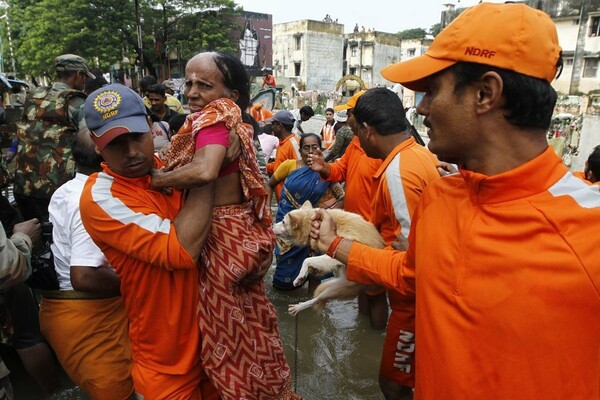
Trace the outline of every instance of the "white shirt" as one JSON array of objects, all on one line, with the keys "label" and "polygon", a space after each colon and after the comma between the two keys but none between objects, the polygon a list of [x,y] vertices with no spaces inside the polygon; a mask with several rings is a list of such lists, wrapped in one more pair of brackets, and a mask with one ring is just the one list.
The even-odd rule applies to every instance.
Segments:
[{"label": "white shirt", "polygon": [[273,152],[277,147],[279,143],[279,139],[275,136],[263,133],[258,136],[259,141],[267,162],[272,155]]},{"label": "white shirt", "polygon": [[295,109],[290,111],[292,114],[295,120],[292,131],[299,138],[300,134],[299,128],[302,123],[302,122],[299,109]]},{"label": "white shirt", "polygon": [[92,240],[82,224],[79,205],[81,193],[88,176],[77,172],[75,177],[57,189],[51,199],[49,206],[49,219],[53,226],[53,243],[51,247],[54,258],[54,263],[59,282],[60,290],[73,290],[70,278],[70,266],[76,266],[93,267],[108,266],[109,264],[105,256]]}]

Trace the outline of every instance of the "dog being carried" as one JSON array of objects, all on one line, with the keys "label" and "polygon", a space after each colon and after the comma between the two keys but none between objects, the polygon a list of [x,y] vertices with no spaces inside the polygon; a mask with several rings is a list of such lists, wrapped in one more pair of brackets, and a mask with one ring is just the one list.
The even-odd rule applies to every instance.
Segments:
[{"label": "dog being carried", "polygon": [[[325,281],[316,288],[312,299],[301,303],[290,305],[288,310],[291,315],[295,315],[299,312],[312,306],[317,310],[322,310],[327,302],[334,299],[341,300],[354,299],[362,290],[372,290],[372,287],[348,281],[346,277],[344,264],[326,255],[307,258],[303,263],[300,273],[294,281],[294,286],[298,286],[307,278],[308,274],[323,275],[330,273],[336,274],[336,278]],[[338,235],[344,238],[359,242],[375,248],[385,248],[385,242],[373,224],[365,220],[360,215],[337,209],[327,210],[336,222]],[[308,200],[301,208],[289,212],[280,223],[275,224],[274,229],[275,234],[291,241],[296,245],[309,247],[317,251],[316,243],[310,239],[311,219],[316,211]]]}]

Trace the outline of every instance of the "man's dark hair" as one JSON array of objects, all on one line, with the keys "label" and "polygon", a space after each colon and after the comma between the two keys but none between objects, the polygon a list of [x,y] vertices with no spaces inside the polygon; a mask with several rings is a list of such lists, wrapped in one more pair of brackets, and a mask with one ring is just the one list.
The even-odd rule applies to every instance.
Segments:
[{"label": "man's dark hair", "polygon": [[305,114],[309,116],[310,117],[314,116],[314,110],[309,106],[303,106],[299,111],[300,114]]},{"label": "man's dark hair", "polygon": [[262,133],[268,134],[269,135],[273,135],[272,124],[268,123],[262,126]]},{"label": "man's dark hair", "polygon": [[402,102],[397,94],[386,88],[382,87],[367,90],[358,100],[353,112],[355,118],[357,123],[361,124],[365,122],[371,126],[382,136],[403,132],[406,130],[406,118]]},{"label": "man's dark hair", "polygon": [[142,92],[146,92],[150,86],[154,85],[158,83],[156,78],[153,76],[149,75],[140,79],[139,84],[140,89]]},{"label": "man's dark hair", "polygon": [[176,134],[184,123],[187,117],[187,114],[176,114],[170,118],[168,122],[171,130],[173,134]]},{"label": "man's dark hair", "polygon": [[460,95],[466,87],[478,81],[482,75],[489,71],[493,71],[499,74],[503,81],[503,95],[506,100],[505,108],[507,112],[504,117],[513,125],[524,128],[534,128],[549,129],[553,112],[557,97],[556,92],[546,80],[531,77],[508,70],[476,63],[466,63],[460,62],[449,68],[453,73],[456,81],[454,93]]},{"label": "man's dark hair", "polygon": [[258,140],[258,135],[260,135],[261,131],[260,124],[250,115],[246,113],[243,113],[242,116],[243,122],[248,124],[252,126],[253,130],[253,140]]},{"label": "man's dark hair", "polygon": [[84,135],[89,135],[89,132],[83,132],[78,133],[73,140],[72,149],[72,155],[77,167],[79,168],[84,167],[93,170],[99,171],[101,168],[100,164],[104,161],[100,154],[96,153],[94,144],[91,139],[84,137]]},{"label": "man's dark hair", "polygon": [[335,113],[335,110],[332,108],[327,108],[325,111],[325,113],[330,112]]},{"label": "man's dark hair", "polygon": [[108,83],[101,73],[100,75],[94,75],[97,76],[93,79],[88,79],[85,84],[84,91],[88,95],[98,89],[106,85],[108,85]]},{"label": "man's dark hair", "polygon": [[283,124],[283,123],[277,121],[273,121],[272,124],[278,124],[285,128],[286,131],[288,132],[292,132],[294,125]]},{"label": "man's dark hair", "polygon": [[216,52],[214,58],[215,62],[223,77],[223,82],[226,87],[231,90],[236,90],[238,93],[238,99],[236,103],[244,114],[250,103],[250,85],[248,75],[243,64],[241,62],[239,58],[231,54]]},{"label": "man's dark hair", "polygon": [[162,84],[156,84],[149,86],[146,91],[146,95],[147,94],[151,93],[158,94],[164,98],[165,96],[166,98],[166,87]]},{"label": "man's dark hair", "polygon": [[600,145],[599,145],[595,147],[590,155],[587,160],[587,171],[591,171],[593,173],[594,177],[596,180],[600,180]]}]

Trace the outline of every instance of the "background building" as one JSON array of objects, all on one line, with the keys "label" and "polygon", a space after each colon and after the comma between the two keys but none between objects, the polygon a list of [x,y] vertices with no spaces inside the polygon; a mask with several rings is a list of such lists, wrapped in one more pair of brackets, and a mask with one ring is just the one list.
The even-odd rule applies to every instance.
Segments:
[{"label": "background building", "polygon": [[344,26],[336,23],[308,20],[302,20],[274,25],[273,58],[274,75],[278,84],[290,88],[293,83],[300,90],[334,91],[336,82],[343,76],[343,47],[344,41],[343,34]]}]

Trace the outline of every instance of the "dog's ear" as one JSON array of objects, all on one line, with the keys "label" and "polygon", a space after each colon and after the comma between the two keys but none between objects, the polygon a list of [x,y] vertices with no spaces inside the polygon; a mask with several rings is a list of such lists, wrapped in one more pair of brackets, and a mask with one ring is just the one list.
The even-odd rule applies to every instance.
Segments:
[{"label": "dog's ear", "polygon": [[293,212],[292,212],[288,214],[289,218],[289,220],[292,230],[297,230],[300,224],[298,218],[297,219]]},{"label": "dog's ear", "polygon": [[300,208],[301,209],[312,209],[313,207],[310,201],[311,200],[306,200]]}]

